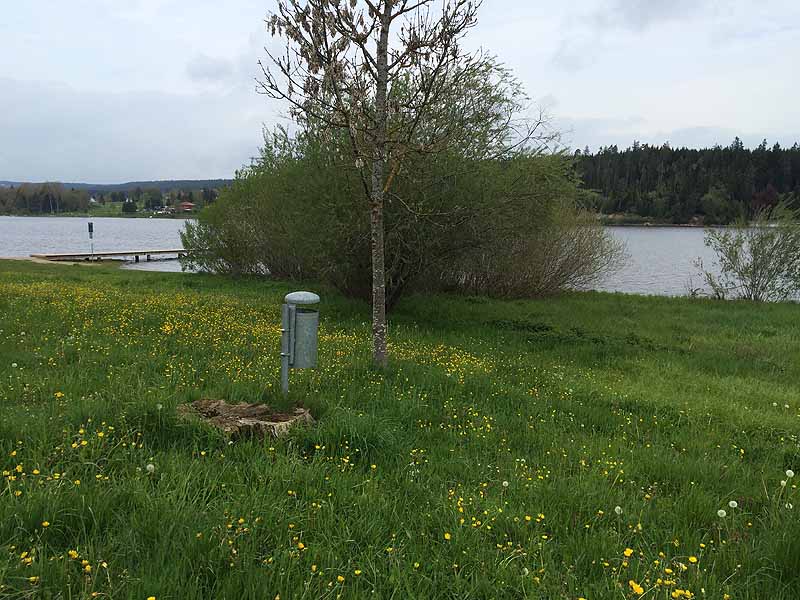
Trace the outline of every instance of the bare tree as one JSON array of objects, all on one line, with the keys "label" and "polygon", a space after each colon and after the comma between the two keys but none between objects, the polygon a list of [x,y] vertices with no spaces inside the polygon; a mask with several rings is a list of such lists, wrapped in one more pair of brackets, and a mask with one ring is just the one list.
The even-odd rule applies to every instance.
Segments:
[{"label": "bare tree", "polygon": [[285,39],[285,52],[279,55],[268,51],[268,66],[260,62],[263,78],[258,82],[261,93],[288,103],[291,115],[299,121],[313,121],[332,130],[346,131],[353,154],[353,164],[360,174],[370,218],[372,273],[373,357],[377,366],[387,365],[386,286],[384,250],[384,203],[408,153],[437,153],[456,143],[457,133],[469,125],[448,107],[448,94],[484,64],[484,55],[465,53],[459,43],[475,24],[481,0],[278,0],[278,10],[266,20],[271,34]]}]

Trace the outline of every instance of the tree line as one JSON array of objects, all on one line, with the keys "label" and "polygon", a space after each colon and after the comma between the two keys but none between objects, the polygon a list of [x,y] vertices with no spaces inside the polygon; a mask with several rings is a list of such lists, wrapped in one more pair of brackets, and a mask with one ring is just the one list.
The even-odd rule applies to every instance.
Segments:
[{"label": "tree line", "polygon": [[217,199],[219,193],[218,189],[206,188],[195,190],[172,190],[164,193],[157,187],[147,188],[137,187],[127,190],[120,190],[93,193],[86,189],[76,189],[59,183],[23,184],[0,187],[0,214],[27,215],[55,214],[88,212],[93,205],[104,205],[110,203],[121,203],[123,213],[135,212],[141,209],[148,210],[156,210],[162,207],[177,206],[183,202],[191,202],[199,208],[212,203]]},{"label": "tree line", "polygon": [[78,190],[67,188],[57,183],[45,183],[43,184],[24,184],[14,187],[0,187],[0,213],[25,215],[38,214],[55,214],[69,212],[84,212],[88,210],[90,203],[90,194],[85,190]]},{"label": "tree line", "polygon": [[671,148],[668,144],[656,146],[634,142],[633,146],[620,151],[616,145],[604,147],[594,154],[587,150],[575,152],[575,158],[586,188],[595,192],[593,207],[604,214],[625,218],[675,223],[729,224],[741,218],[750,219],[762,209],[775,206],[782,202],[792,206],[800,206],[800,146],[796,143],[790,148],[782,148],[777,142],[770,147],[766,140],[754,149],[745,148],[738,136],[731,145],[703,149]]}]

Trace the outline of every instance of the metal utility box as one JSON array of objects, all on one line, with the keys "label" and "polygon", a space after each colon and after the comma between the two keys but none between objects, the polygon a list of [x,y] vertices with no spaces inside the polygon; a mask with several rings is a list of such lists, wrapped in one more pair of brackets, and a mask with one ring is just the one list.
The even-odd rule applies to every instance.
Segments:
[{"label": "metal utility box", "polygon": [[297,307],[293,312],[295,318],[291,328],[294,348],[290,347],[290,367],[294,369],[316,368],[317,364],[318,336],[319,311]]},{"label": "metal utility box", "polygon": [[281,372],[283,393],[288,393],[289,369],[305,369],[317,367],[319,312],[313,306],[319,303],[320,299],[318,295],[310,292],[292,292],[285,297],[285,303],[282,308],[282,346],[281,350],[282,366]]}]

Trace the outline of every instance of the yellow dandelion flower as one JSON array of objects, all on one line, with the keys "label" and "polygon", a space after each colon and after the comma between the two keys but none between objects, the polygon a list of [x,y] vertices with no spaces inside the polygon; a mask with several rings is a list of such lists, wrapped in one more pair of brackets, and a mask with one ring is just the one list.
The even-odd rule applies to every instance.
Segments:
[{"label": "yellow dandelion flower", "polygon": [[638,595],[643,595],[644,593],[644,589],[637,583],[633,580],[630,580],[628,583],[633,592]]}]

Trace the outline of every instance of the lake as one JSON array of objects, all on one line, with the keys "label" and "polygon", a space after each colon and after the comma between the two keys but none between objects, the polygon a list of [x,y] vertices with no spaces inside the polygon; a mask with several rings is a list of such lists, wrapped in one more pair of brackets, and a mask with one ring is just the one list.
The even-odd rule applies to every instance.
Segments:
[{"label": "lake", "polygon": [[703,228],[681,227],[608,227],[610,233],[618,240],[625,244],[628,255],[624,265],[619,271],[608,276],[596,289],[609,291],[642,294],[675,296],[687,295],[690,287],[697,288],[701,287],[697,268],[694,263],[698,258],[702,259],[705,267],[716,272],[713,268],[716,258],[714,252],[704,245],[704,232]]},{"label": "lake", "polygon": [[[182,246],[179,233],[185,223],[181,219],[47,217],[0,217],[0,257],[26,257],[33,253],[90,251],[87,223],[91,220],[94,224],[95,249],[99,251],[178,248]],[[710,266],[714,258],[713,252],[705,247],[703,230],[696,228],[609,227],[612,235],[627,246],[628,259],[621,270],[609,276],[595,288],[606,291],[661,295],[686,295],[690,280],[694,278],[695,287],[699,287],[699,279],[693,261],[700,257]],[[155,260],[151,262],[126,263],[124,268],[167,271],[180,271],[180,263],[174,260]]]},{"label": "lake", "polygon": [[[94,222],[94,247],[96,251],[120,251],[150,249],[173,249],[182,247],[180,232],[184,224],[184,219],[112,218],[52,217],[0,217],[0,257],[26,257],[34,253],[79,252],[89,252],[88,221]],[[132,262],[125,264],[125,268],[137,268],[166,271],[181,271],[178,260],[155,260],[136,264]]]}]

